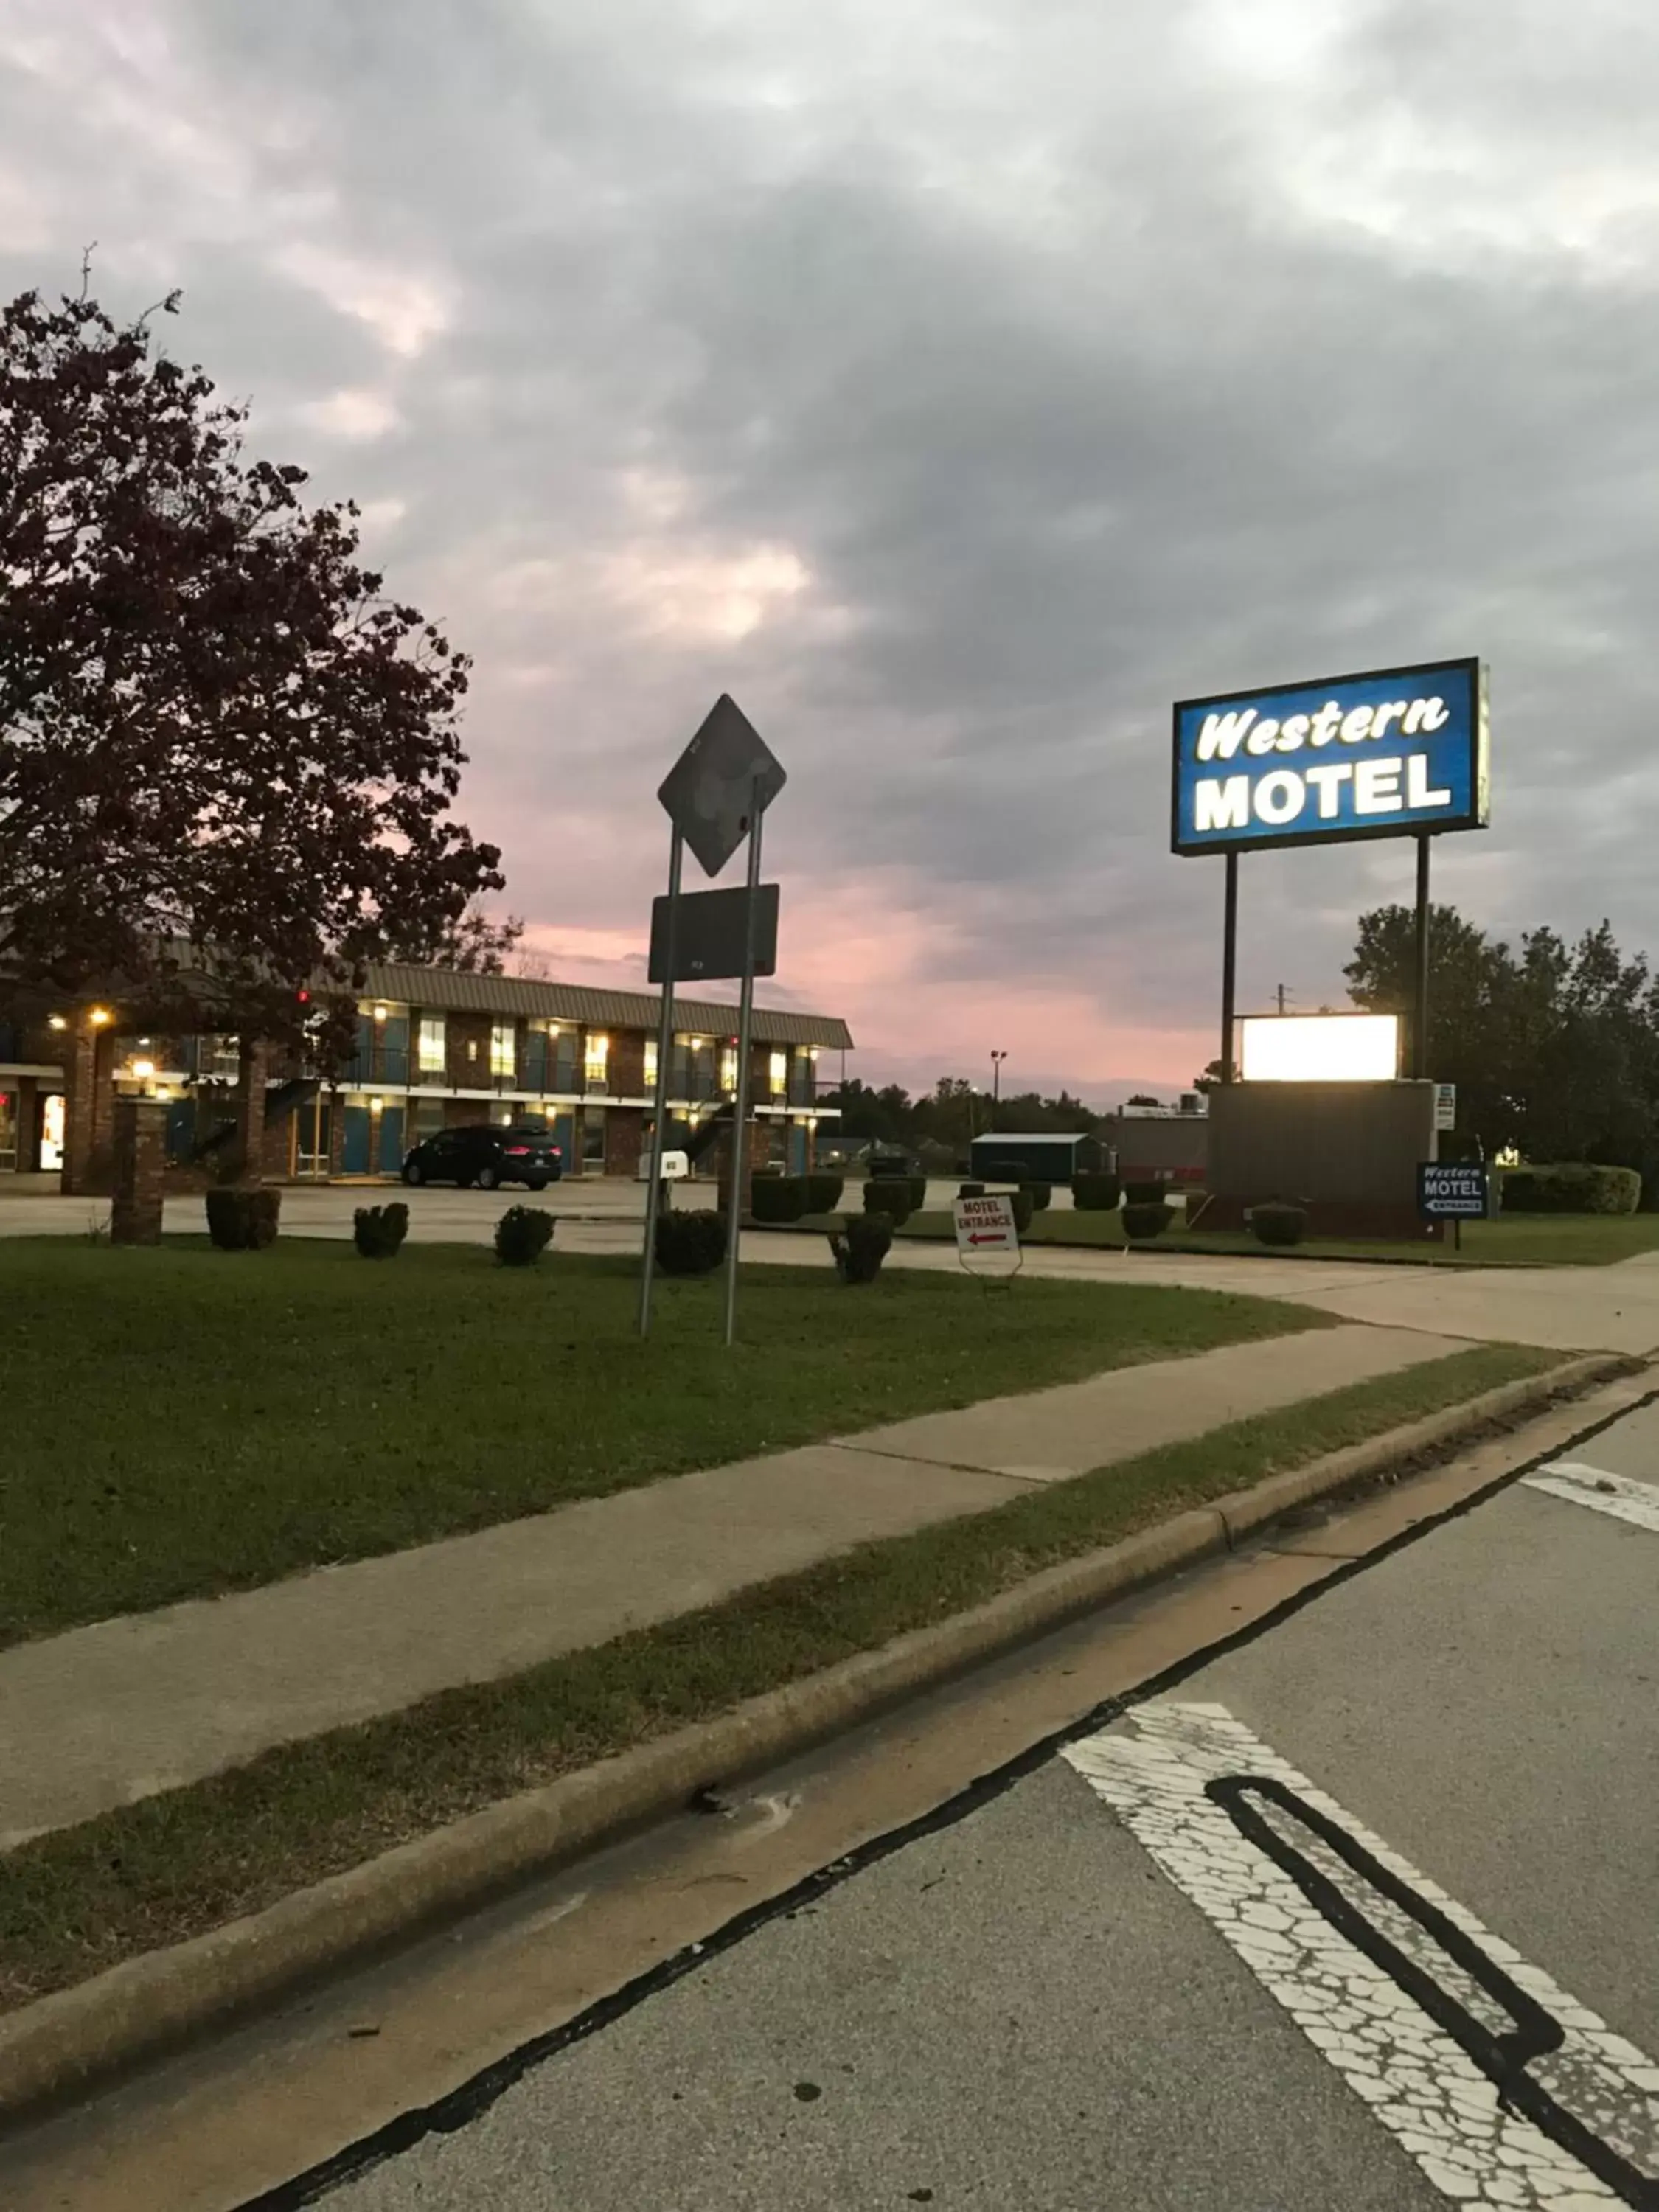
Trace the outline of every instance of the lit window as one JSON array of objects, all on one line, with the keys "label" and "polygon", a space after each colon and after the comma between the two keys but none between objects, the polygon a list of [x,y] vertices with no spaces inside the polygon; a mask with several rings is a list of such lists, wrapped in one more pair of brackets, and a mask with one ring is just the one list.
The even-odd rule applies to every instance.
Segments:
[{"label": "lit window", "polygon": [[590,1085],[603,1084],[606,1079],[608,1058],[608,1039],[605,1036],[590,1034],[586,1042],[584,1069],[586,1081]]},{"label": "lit window", "polygon": [[446,1066],[446,1028],[444,1018],[441,1015],[421,1018],[418,1033],[418,1067],[423,1073],[442,1073]]},{"label": "lit window", "polygon": [[511,1021],[492,1024],[490,1038],[490,1068],[492,1076],[511,1078],[516,1074],[517,1062],[516,1024]]},{"label": "lit window", "polygon": [[720,1058],[719,1078],[720,1086],[723,1091],[735,1092],[738,1075],[738,1053],[735,1046],[728,1045],[721,1048]]},{"label": "lit window", "polygon": [[654,1091],[658,1079],[659,1068],[659,1053],[656,1040],[647,1039],[643,1048],[642,1082],[646,1091]]},{"label": "lit window", "polygon": [[775,1097],[786,1094],[787,1085],[788,1063],[787,1053],[773,1052],[769,1058],[769,1080],[771,1094]]}]

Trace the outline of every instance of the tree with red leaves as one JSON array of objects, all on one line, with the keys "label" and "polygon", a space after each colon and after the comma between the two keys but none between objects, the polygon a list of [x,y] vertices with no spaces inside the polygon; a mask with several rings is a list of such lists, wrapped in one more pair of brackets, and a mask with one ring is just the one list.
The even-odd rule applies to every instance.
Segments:
[{"label": "tree with red leaves", "polygon": [[356,505],[305,505],[306,471],[245,454],[246,407],[224,402],[199,367],[183,368],[155,344],[155,313],[118,325],[84,289],[52,306],[28,292],[0,312],[0,969],[64,993],[110,992],[185,1013],[210,1000],[218,1026],[279,1038],[314,1023],[299,987],[349,993],[365,962],[453,939],[476,895],[501,888],[498,854],[451,817],[464,761],[458,726],[470,663],[414,608],[385,595],[381,576],[359,564]]}]

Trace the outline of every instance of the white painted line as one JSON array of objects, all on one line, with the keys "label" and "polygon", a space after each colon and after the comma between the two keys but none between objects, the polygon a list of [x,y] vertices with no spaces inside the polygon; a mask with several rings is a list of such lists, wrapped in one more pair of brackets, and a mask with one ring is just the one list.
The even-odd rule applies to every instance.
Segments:
[{"label": "white painted line", "polygon": [[1613,1474],[1581,1462],[1559,1461],[1522,1480],[1523,1486],[1592,1509],[1659,1534],[1659,1487],[1621,1475]]},{"label": "white painted line", "polygon": [[1442,2193],[1453,2202],[1510,2212],[1585,2212],[1624,2204],[1659,2212],[1659,2068],[1344,1812],[1218,1705],[1155,1702],[1063,1753],[1218,1931]]}]

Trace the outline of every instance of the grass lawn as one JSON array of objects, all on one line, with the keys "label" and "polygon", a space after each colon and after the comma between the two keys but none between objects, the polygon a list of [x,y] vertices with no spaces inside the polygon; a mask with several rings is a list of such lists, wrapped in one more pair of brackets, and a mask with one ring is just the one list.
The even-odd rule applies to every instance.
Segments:
[{"label": "grass lawn", "polygon": [[[1659,1250],[1659,1212],[1618,1216],[1515,1216],[1464,1224],[1461,1252],[1451,1244],[1379,1240],[1311,1239],[1291,1249],[1267,1249],[1246,1231],[1184,1232],[1179,1223],[1147,1249],[1186,1254],[1261,1255],[1285,1259],[1381,1261],[1453,1267],[1598,1266]],[[1051,1210],[1035,1215],[1026,1243],[1122,1249],[1124,1243],[1119,1214]],[[900,1235],[942,1240],[955,1234],[949,1213],[917,1212],[905,1225]]]},{"label": "grass lawn", "polygon": [[692,1614],[570,1655],[497,1683],[449,1691],[401,1714],[276,1749],[234,1771],[28,1843],[7,1856],[0,1899],[0,2009],[16,2007],[142,1952],[199,1934],[432,1828],[977,1603],[1045,1566],[1110,1542],[1176,1512],[1558,1363],[1561,1355],[1497,1346],[1477,1348],[1305,1401],[1024,1496],[987,1511],[864,1547]]},{"label": "grass lawn", "polygon": [[550,1253],[533,1271],[499,1268],[487,1248],[408,1246],[392,1263],[366,1263],[349,1243],[289,1238],[264,1254],[224,1254],[193,1239],[141,1251],[45,1238],[0,1240],[0,1350],[7,1435],[0,1476],[0,1644],[180,1598],[264,1583],[304,1567],[377,1554],[707,1466],[1131,1364],[1327,1323],[1322,1314],[1224,1294],[1032,1281],[995,1297],[971,1281],[894,1269],[868,1289],[843,1289],[831,1268],[745,1267],[737,1347],[721,1346],[721,1280],[660,1280],[652,1340],[638,1340],[635,1262]]}]

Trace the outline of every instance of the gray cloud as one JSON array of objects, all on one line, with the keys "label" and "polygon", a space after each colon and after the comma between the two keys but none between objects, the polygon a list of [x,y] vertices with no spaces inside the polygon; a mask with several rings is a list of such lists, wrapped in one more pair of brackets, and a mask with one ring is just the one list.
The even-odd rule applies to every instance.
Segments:
[{"label": "gray cloud", "polygon": [[[514,902],[599,958],[623,957],[662,868],[654,783],[719,689],[735,691],[792,769],[769,836],[790,897],[782,988],[833,1000],[889,1061],[977,1066],[988,1022],[1049,1023],[1042,1067],[1085,1083],[1149,1066],[1178,1078],[1214,1024],[1218,874],[1167,855],[1168,702],[1183,693],[1475,649],[1494,667],[1496,828],[1440,850],[1442,890],[1502,928],[1612,915],[1627,939],[1659,945],[1646,823],[1658,793],[1646,603],[1656,538],[1650,368],[1659,337],[1659,171],[1647,145],[1659,36],[1638,5],[1477,7],[1150,0],[1112,9],[841,0],[811,11],[620,0],[585,14],[519,0],[405,0],[394,34],[366,0],[245,11],[192,0],[23,0],[0,35],[0,283],[55,282],[95,235],[103,290],[127,304],[183,283],[189,315],[177,343],[256,400],[259,438],[366,503],[374,552],[478,655],[468,814],[507,846]],[[1358,907],[1409,890],[1408,846],[1251,859],[1244,872],[1246,995],[1335,999]]]}]

